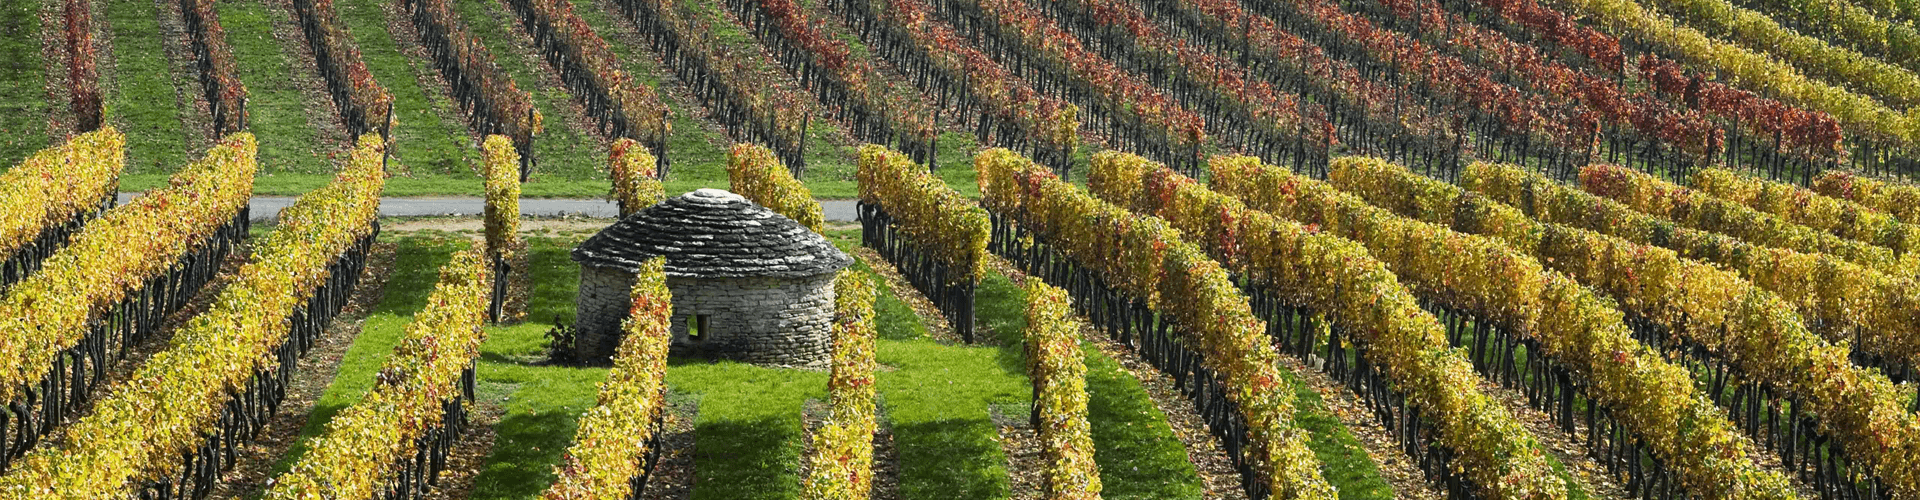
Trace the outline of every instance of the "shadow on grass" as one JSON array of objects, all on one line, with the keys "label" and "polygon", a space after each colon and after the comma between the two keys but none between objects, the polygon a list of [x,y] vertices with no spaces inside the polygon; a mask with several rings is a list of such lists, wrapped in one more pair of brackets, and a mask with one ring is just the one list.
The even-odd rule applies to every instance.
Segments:
[{"label": "shadow on grass", "polygon": [[597,384],[606,378],[607,369],[561,367],[482,363],[479,369],[480,382],[476,396],[482,404],[498,404],[502,411],[499,421],[494,424],[495,440],[474,482],[471,499],[517,499],[535,497],[553,481],[552,467],[558,464],[564,452],[572,443],[580,415],[596,404]]},{"label": "shadow on grass", "polygon": [[1309,448],[1314,452],[1324,478],[1339,489],[1340,500],[1387,500],[1395,497],[1391,487],[1380,474],[1378,467],[1368,455],[1359,441],[1339,419],[1330,413],[1322,397],[1290,371],[1281,370],[1282,377],[1296,392],[1296,423],[1309,433]]},{"label": "shadow on grass", "polygon": [[1104,488],[1101,496],[1108,499],[1201,499],[1203,487],[1184,445],[1173,433],[1166,416],[1155,405],[1137,379],[1122,371],[1118,363],[1089,345],[1084,350],[1087,367],[1088,417],[1095,444],[1095,462],[1099,464]]},{"label": "shadow on grass", "polygon": [[821,372],[760,367],[735,361],[671,360],[667,378],[672,389],[700,397],[700,412],[695,421],[695,499],[784,499],[798,496],[798,467],[803,445],[804,422],[802,412],[806,399],[824,399],[828,374]]},{"label": "shadow on grass", "polygon": [[982,407],[979,418],[946,419],[905,423],[895,421],[894,433],[900,467],[900,498],[969,500],[1005,498],[1008,493],[1006,459],[998,441],[996,427]]},{"label": "shadow on grass", "polygon": [[[495,427],[496,441],[482,473],[476,481],[474,498],[530,498],[538,496],[553,480],[552,466],[557,462],[577,426],[578,415],[560,412],[542,413],[512,412],[501,419]],[[558,448],[551,446],[559,436]]]},{"label": "shadow on grass", "polygon": [[533,322],[548,322],[558,320],[563,323],[573,323],[576,319],[576,299],[578,292],[580,268],[570,257],[571,250],[584,238],[578,237],[563,238],[529,238],[530,245],[528,263],[532,280],[528,307],[527,320]]},{"label": "shadow on grass", "polygon": [[532,368],[537,368],[553,366],[564,366],[548,363],[544,357],[513,356],[494,352],[482,352],[477,359],[480,364],[511,365]]},{"label": "shadow on grass", "polygon": [[791,418],[764,417],[700,423],[695,431],[698,438],[693,455],[700,480],[696,483],[695,499],[784,499],[796,497],[798,493],[797,460],[803,438],[801,430]]},{"label": "shadow on grass", "polygon": [[976,286],[975,315],[984,333],[990,331],[997,342],[998,351],[997,362],[1002,370],[1023,377],[1027,374],[1026,357],[1023,345],[1025,328],[1028,324],[1026,317],[1025,291],[1005,276],[998,273],[990,273]]}]

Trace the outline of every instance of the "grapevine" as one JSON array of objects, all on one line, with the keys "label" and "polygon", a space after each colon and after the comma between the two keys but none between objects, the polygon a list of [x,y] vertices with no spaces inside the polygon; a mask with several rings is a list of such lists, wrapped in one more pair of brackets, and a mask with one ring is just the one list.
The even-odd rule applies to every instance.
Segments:
[{"label": "grapevine", "polygon": [[789,170],[781,164],[772,152],[763,147],[749,144],[735,144],[729,152],[728,170],[730,190],[777,213],[794,220],[804,227],[817,233],[825,234],[825,220],[822,208],[805,185],[793,178]]},{"label": "grapevine", "polygon": [[518,303],[509,311],[509,277],[518,274],[511,270],[513,263],[524,261],[524,255],[517,255],[525,245],[519,239],[521,182],[515,175],[516,168],[521,162],[510,138],[499,135],[489,135],[483,145],[483,165],[481,169],[485,176],[486,203],[484,211],[485,245],[493,279],[492,290],[489,294],[488,318],[495,322],[516,320],[526,313]]},{"label": "grapevine", "polygon": [[[1435,317],[1419,309],[1414,298],[1383,265],[1358,244],[1248,207],[1226,196],[1208,190],[1189,178],[1135,156],[1105,151],[1095,157],[1088,188],[1107,199],[1125,202],[1150,214],[1165,215],[1174,228],[1188,232],[1208,254],[1296,305],[1312,308],[1352,335],[1370,359],[1375,359],[1412,404],[1436,421],[1439,444],[1453,450],[1454,469],[1461,470],[1476,490],[1491,498],[1556,498],[1565,496],[1564,486],[1552,475],[1536,442],[1513,424],[1510,415],[1485,405],[1491,398],[1478,390],[1479,380],[1463,355],[1445,348],[1445,338]],[[1309,290],[1354,290],[1359,293],[1323,294]],[[1322,269],[1313,262],[1338,263],[1339,269]],[[1391,311],[1383,316],[1372,311]]]},{"label": "grapevine", "polygon": [[1906,277],[1914,274],[1911,263],[1887,249],[1821,232],[1727,200],[1700,194],[1640,172],[1606,165],[1594,165],[1581,170],[1581,185],[1587,192],[1620,202],[1632,209],[1671,220],[1681,226],[1725,234],[1757,245],[1794,250],[1805,253],[1825,253],[1874,269],[1895,277]]},{"label": "grapevine", "polygon": [[1245,151],[1259,145],[1279,145],[1283,147],[1257,147],[1274,161],[1292,160],[1301,165],[1307,160],[1288,158],[1302,149],[1286,145],[1302,141],[1319,151],[1332,143],[1323,111],[1263,79],[1255,78],[1237,62],[1214,54],[1212,50],[1169,36],[1141,11],[1122,0],[1037,0],[1033,3],[1050,12],[1069,31],[1079,35],[1095,53],[1112,54],[1113,61],[1134,73],[1146,75],[1168,75],[1161,84],[1183,107],[1204,112],[1208,128],[1218,131],[1216,142]]},{"label": "grapevine", "polygon": [[634,497],[634,478],[643,477],[657,465],[657,453],[667,390],[666,365],[671,338],[672,296],[666,285],[664,258],[656,257],[641,263],[630,296],[630,311],[621,328],[623,336],[607,379],[600,384],[598,403],[582,416],[573,443],[554,470],[557,479],[542,496],[549,500],[620,500]]},{"label": "grapevine", "polygon": [[[1920,429],[1915,415],[1903,408],[1902,394],[1883,374],[1851,364],[1846,345],[1834,345],[1812,333],[1784,301],[1725,270],[1683,259],[1670,250],[1645,246],[1584,230],[1533,221],[1512,207],[1468,194],[1463,190],[1383,163],[1343,162],[1340,166],[1353,171],[1330,175],[1338,187],[1398,213],[1467,233],[1497,238],[1615,299],[1624,312],[1658,327],[1635,326],[1635,335],[1643,339],[1666,338],[1685,342],[1669,348],[1710,355],[1715,362],[1694,364],[1697,369],[1708,369],[1716,382],[1709,394],[1724,394],[1728,374],[1736,374],[1753,384],[1730,402],[1717,398],[1752,434],[1762,432],[1756,417],[1760,412],[1790,411],[1790,442],[1801,446],[1775,444],[1789,462],[1798,458],[1787,451],[1841,453],[1876,476],[1885,489],[1898,495],[1920,492],[1920,455],[1913,452]],[[1818,426],[1800,423],[1799,415],[1813,416]],[[1781,407],[1786,396],[1795,404]]]},{"label": "grapevine", "polygon": [[1028,325],[1024,332],[1027,371],[1036,395],[1033,407],[1034,420],[1042,424],[1036,428],[1046,469],[1043,473],[1042,495],[1048,500],[1099,500],[1102,488],[1088,416],[1087,368],[1084,363],[1079,332],[1082,326],[1071,317],[1070,299],[1065,291],[1032,279],[1026,287],[1026,315]]},{"label": "grapevine", "polygon": [[[1316,225],[1329,233],[1345,236],[1363,244],[1422,296],[1453,310],[1469,312],[1473,321],[1495,323],[1493,328],[1476,327],[1483,337],[1503,329],[1536,343],[1527,345],[1530,356],[1537,350],[1582,379],[1581,392],[1647,446],[1665,467],[1681,476],[1691,495],[1709,498],[1795,498],[1784,476],[1765,470],[1751,460],[1752,443],[1738,436],[1728,419],[1697,386],[1687,368],[1670,362],[1632,336],[1618,309],[1565,274],[1544,269],[1534,258],[1494,238],[1459,233],[1438,225],[1402,217],[1323,182],[1302,177],[1250,158],[1214,158],[1211,185],[1223,195],[1242,199],[1282,217]],[[1195,185],[1158,181],[1165,172],[1150,175],[1136,200],[1166,199],[1160,189],[1206,192]],[[1345,175],[1369,171],[1351,164],[1387,164],[1372,158],[1348,157],[1335,160],[1331,173]],[[1512,363],[1476,358],[1492,378],[1525,380],[1525,376],[1501,372]],[[1569,427],[1573,416],[1569,412],[1558,417]],[[1473,346],[1473,352],[1489,351],[1485,344]]]},{"label": "grapevine", "polygon": [[[299,341],[311,343],[320,331],[315,320],[292,322],[296,310],[322,310],[310,301],[324,295],[341,300],[342,287],[328,285],[331,273],[357,252],[362,258],[375,228],[379,194],[386,178],[383,166],[384,146],[377,136],[366,135],[334,183],[308,194],[283,211],[278,229],[254,245],[251,259],[211,303],[210,309],[188,321],[176,334],[168,349],[156,354],[95,406],[93,413],[68,427],[63,446],[39,448],[0,478],[0,498],[40,499],[49,498],[97,499],[123,497],[142,482],[193,477],[197,482],[172,484],[182,491],[217,480],[219,456],[192,453],[206,442],[254,429],[228,427],[239,418],[264,420],[263,416],[238,417],[230,413],[241,394],[232,389],[278,382],[268,369],[291,370],[285,362],[297,359]],[[243,134],[230,139],[225,149],[251,148],[251,138]],[[189,460],[213,461],[211,468]]]},{"label": "grapevine", "polygon": [[433,64],[450,86],[453,97],[467,116],[469,127],[485,141],[487,136],[498,134],[509,138],[518,155],[520,182],[528,181],[533,166],[532,141],[541,131],[543,118],[534,107],[529,93],[520,89],[500,66],[486,46],[473,36],[446,0],[399,0],[401,6],[408,14]]},{"label": "grapevine", "polygon": [[619,213],[622,218],[661,202],[665,197],[664,187],[655,171],[655,158],[640,144],[632,139],[622,138],[611,145],[609,162],[612,184],[610,199],[619,204]]},{"label": "grapevine", "polygon": [[796,178],[804,178],[807,133],[812,121],[812,111],[806,104],[806,96],[762,65],[758,53],[747,53],[715,34],[726,21],[713,19],[686,0],[613,0],[659,52],[668,69],[691,86],[690,91],[713,111],[713,118],[739,141],[769,145],[783,163],[794,169]]},{"label": "grapevine", "polygon": [[519,247],[518,239],[519,221],[521,212],[519,206],[521,188],[519,180],[515,175],[519,159],[510,138],[499,135],[490,135],[483,145],[483,165],[481,169],[485,176],[486,201],[484,219],[484,225],[489,259],[510,259],[515,249]]},{"label": "grapevine", "polygon": [[4,274],[0,274],[0,290],[23,278],[57,247],[66,243],[67,235],[92,218],[104,207],[112,203],[125,165],[125,137],[110,125],[99,130],[78,135],[61,145],[41,150],[0,175],[0,262],[4,262]]},{"label": "grapevine", "polygon": [[[1138,200],[1155,200],[1164,188],[1175,187],[1200,196],[1236,196],[1279,214],[1361,242],[1422,295],[1460,312],[1471,312],[1476,321],[1492,321],[1514,334],[1534,341],[1527,350],[1538,348],[1591,383],[1582,386],[1591,404],[1601,404],[1613,419],[1627,420],[1630,431],[1652,445],[1667,466],[1683,474],[1699,496],[1723,497],[1734,492],[1746,492],[1741,498],[1792,498],[1783,476],[1764,473],[1755,463],[1743,460],[1752,444],[1734,436],[1727,420],[1699,390],[1675,390],[1693,387],[1692,376],[1682,367],[1668,363],[1629,333],[1616,310],[1565,275],[1551,271],[1494,238],[1474,237],[1381,210],[1350,194],[1248,158],[1215,158],[1212,163],[1213,186],[1219,194],[1191,185],[1158,181],[1168,173],[1148,173],[1153,180],[1136,187]],[[1494,377],[1511,379],[1494,360],[1474,360]],[[1380,162],[1369,158],[1341,158],[1333,163]],[[1660,402],[1647,402],[1648,394],[1659,394]],[[1700,452],[1710,441],[1716,452]],[[1682,420],[1696,423],[1682,430]]]},{"label": "grapevine", "polygon": [[1775,148],[1806,151],[1809,155],[1834,156],[1844,152],[1841,126],[1829,114],[1795,107],[1717,82],[1707,81],[1704,75],[1696,74],[1689,76],[1678,63],[1650,55],[1642,55],[1638,64],[1640,74],[1659,92],[1683,97],[1688,105],[1740,123],[1765,137],[1773,137],[1778,143]]},{"label": "grapevine", "polygon": [[667,171],[666,139],[671,127],[668,117],[669,111],[654,90],[626,73],[610,45],[573,11],[573,3],[563,0],[511,0],[504,2],[519,18],[539,50],[563,83],[581,103],[588,115],[598,120],[600,132],[611,139],[629,138],[644,143],[659,162],[661,172]]},{"label": "grapevine", "polygon": [[852,500],[869,498],[872,492],[874,435],[877,429],[876,405],[875,316],[876,285],[870,277],[858,271],[842,270],[835,280],[834,351],[828,390],[829,408],[825,421],[815,434],[813,452],[806,456],[809,473],[802,480],[802,500]]},{"label": "grapevine", "polygon": [[[1250,76],[1276,82],[1281,88],[1294,88],[1299,95],[1316,97],[1326,116],[1308,109],[1306,119],[1318,122],[1325,131],[1310,134],[1316,137],[1329,136],[1354,147],[1387,154],[1434,169],[1449,169],[1463,151],[1455,121],[1425,104],[1426,98],[1413,89],[1398,85],[1374,71],[1332,56],[1328,51],[1284,30],[1272,18],[1243,10],[1236,0],[1158,0],[1147,3],[1145,10],[1160,18],[1169,19],[1175,30],[1192,39],[1203,40],[1221,54],[1238,53]],[[1275,156],[1261,148],[1284,147],[1284,144],[1254,144],[1247,147],[1248,154],[1264,157]],[[1303,160],[1294,168],[1305,171],[1323,168],[1324,158],[1318,158],[1310,169]]]},{"label": "grapevine", "polygon": [[429,306],[415,314],[394,352],[379,372],[373,389],[360,401],[329,420],[326,432],[317,438],[308,453],[277,479],[265,497],[277,500],[294,499],[363,500],[376,498],[387,486],[395,471],[429,447],[439,448],[445,440],[429,439],[430,433],[457,432],[464,402],[472,399],[473,364],[485,335],[482,325],[492,279],[482,243],[458,253],[441,270],[439,280],[427,300]]},{"label": "grapevine", "polygon": [[1691,187],[1703,194],[1723,198],[1781,218],[1788,222],[1827,232],[1833,235],[1890,249],[1897,255],[1903,255],[1920,250],[1920,228],[1903,223],[1889,215],[1850,201],[1824,196],[1805,188],[1745,177],[1725,169],[1707,169],[1695,173],[1691,178]]},{"label": "grapevine", "polygon": [[733,10],[747,28],[774,52],[775,56],[801,84],[811,90],[825,110],[844,123],[857,139],[876,144],[897,144],[917,162],[931,164],[936,155],[937,111],[926,104],[917,92],[896,92],[877,68],[872,54],[854,54],[845,42],[830,35],[817,25],[818,20],[809,18],[805,6],[793,0],[729,0],[724,2]]},{"label": "grapevine", "polygon": [[1848,200],[1891,215],[1900,221],[1909,224],[1920,223],[1920,186],[1892,180],[1874,178],[1843,171],[1829,171],[1814,180],[1811,187],[1819,195]]},{"label": "grapevine", "polygon": [[932,8],[920,0],[840,0],[827,3],[852,25],[867,28],[854,30],[866,44],[914,76],[913,81],[929,96],[937,94],[943,109],[950,102],[957,104],[963,122],[971,123],[977,141],[1023,151],[1060,172],[1067,172],[1074,151],[1080,146],[1078,106],[1040,91],[955,33],[952,27],[935,19]]},{"label": "grapevine", "polygon": [[[1080,106],[1099,114],[1113,135],[1109,146],[1143,152],[1177,164],[1190,165],[1198,162],[1200,145],[1209,138],[1203,118],[1178,102],[1176,98],[1144,79],[1116,65],[1112,60],[1082,45],[1077,37],[1060,29],[1043,14],[1020,0],[943,0],[935,13],[974,37],[976,43],[1019,49],[999,51],[1004,63],[1028,69],[1043,92],[1075,98]],[[1068,87],[1083,91],[1067,92]]]},{"label": "grapevine", "polygon": [[1700,69],[1716,71],[1751,88],[1762,89],[1785,102],[1828,113],[1850,133],[1871,141],[1878,141],[1902,147],[1915,145],[1920,136],[1919,120],[1883,105],[1871,98],[1838,86],[1808,78],[1787,64],[1750,50],[1712,39],[1699,31],[1677,25],[1672,19],[1656,13],[1630,0],[1559,0],[1561,4],[1611,31],[1628,35],[1643,43],[1665,49],[1681,60]]},{"label": "grapevine", "polygon": [[[986,150],[975,158],[984,205],[998,217],[1008,219],[1094,273],[1102,282],[1176,321],[1182,329],[1183,345],[1193,350],[1200,364],[1211,370],[1243,418],[1246,432],[1226,432],[1222,439],[1247,440],[1242,454],[1253,474],[1242,478],[1251,487],[1270,488],[1276,498],[1332,498],[1335,492],[1320,475],[1316,460],[1306,447],[1304,433],[1293,420],[1293,391],[1280,379],[1277,351],[1265,333],[1266,323],[1255,317],[1246,296],[1227,278],[1227,270],[1185,239],[1162,218],[1134,214],[1089,196],[1036,164],[1005,149]],[[1305,236],[1304,227],[1277,225],[1269,232],[1248,234]]]},{"label": "grapevine", "polygon": [[231,221],[242,214],[251,196],[252,180],[257,168],[253,158],[257,147],[251,134],[241,133],[230,136],[200,160],[174,175],[170,185],[108,212],[90,224],[57,253],[46,260],[41,270],[9,289],[0,300],[0,356],[0,401],[13,401],[24,387],[38,381],[63,352],[81,343],[90,331],[86,323],[95,316],[94,308],[114,304],[155,276],[168,272],[182,256],[210,242]]},{"label": "grapevine", "polygon": [[190,49],[198,60],[205,99],[210,109],[215,134],[224,135],[246,130],[248,121],[245,107],[248,91],[238,77],[236,60],[220,22],[214,0],[180,0],[180,8],[186,27]]},{"label": "grapevine", "polygon": [[857,177],[863,231],[862,242],[904,271],[913,285],[924,293],[947,316],[965,340],[972,340],[975,284],[984,278],[990,227],[988,213],[902,154],[877,145],[867,145],[860,150]]},{"label": "grapevine", "polygon": [[65,35],[69,86],[71,94],[70,105],[75,118],[74,131],[80,133],[89,133],[97,130],[103,126],[102,98],[97,64],[98,54],[93,38],[92,2],[85,0],[65,0],[63,12],[66,30]]},{"label": "grapevine", "polygon": [[1541,222],[1562,224],[1617,237],[1637,244],[1664,247],[1692,259],[1723,265],[1740,273],[1742,277],[1794,304],[1803,316],[1818,321],[1820,333],[1832,342],[1852,341],[1855,353],[1903,365],[1920,361],[1920,328],[1904,319],[1920,313],[1920,295],[1911,280],[1898,279],[1831,255],[1761,247],[1728,236],[1675,225],[1670,221],[1639,212],[1619,202],[1560,185],[1543,177],[1494,164],[1475,164],[1463,173],[1461,184],[1470,191],[1519,208]]},{"label": "grapevine", "polygon": [[1781,26],[1768,16],[1736,6],[1728,0],[1650,0],[1648,4],[1672,15],[1685,24],[1752,50],[1764,53],[1809,76],[1844,83],[1847,87],[1856,88],[1896,109],[1920,104],[1920,76],[1909,70],[1847,48],[1834,46],[1821,39],[1803,35]]},{"label": "grapevine", "polygon": [[293,0],[291,4],[316,62],[317,70],[327,86],[329,94],[349,133],[354,136],[378,131],[385,138],[390,139],[391,118],[393,98],[388,92],[370,73],[351,37],[336,14],[333,0]]}]

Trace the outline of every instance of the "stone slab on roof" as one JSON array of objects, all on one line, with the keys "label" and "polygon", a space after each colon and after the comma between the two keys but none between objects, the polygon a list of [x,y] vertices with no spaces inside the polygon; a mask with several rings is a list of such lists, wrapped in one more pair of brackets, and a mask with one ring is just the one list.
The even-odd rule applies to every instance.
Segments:
[{"label": "stone slab on roof", "polygon": [[715,189],[701,189],[665,201],[624,218],[583,242],[571,252],[573,260],[582,264],[636,271],[640,262],[655,256],[666,256],[665,272],[669,277],[701,278],[750,277],[792,278],[832,273],[851,265],[853,260],[821,236],[792,220],[733,193]]}]

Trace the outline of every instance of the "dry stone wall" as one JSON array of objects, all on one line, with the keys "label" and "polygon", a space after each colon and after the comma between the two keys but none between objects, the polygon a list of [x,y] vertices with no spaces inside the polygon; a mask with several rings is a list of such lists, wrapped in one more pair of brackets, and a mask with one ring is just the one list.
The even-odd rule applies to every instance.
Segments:
[{"label": "dry stone wall", "polygon": [[[819,368],[827,366],[832,352],[831,325],[833,310],[833,273],[795,278],[668,278],[674,304],[672,354],[721,357],[759,364]],[[613,268],[583,265],[579,298],[576,348],[583,360],[607,360],[619,342],[619,325],[627,313],[627,292],[634,278],[632,274]],[[701,315],[707,316],[707,329],[698,341],[688,337],[688,322]]]}]

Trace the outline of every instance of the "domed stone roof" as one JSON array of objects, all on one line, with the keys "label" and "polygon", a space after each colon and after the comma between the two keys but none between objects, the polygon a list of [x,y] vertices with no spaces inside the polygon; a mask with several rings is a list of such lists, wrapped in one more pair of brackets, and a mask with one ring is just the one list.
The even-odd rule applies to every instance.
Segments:
[{"label": "domed stone roof", "polygon": [[628,216],[584,241],[572,251],[572,258],[580,264],[637,271],[639,262],[655,256],[666,256],[665,272],[668,276],[700,278],[745,277],[793,278],[832,273],[851,265],[852,259],[818,234],[789,219],[736,194],[719,189],[701,189],[666,201]]}]

